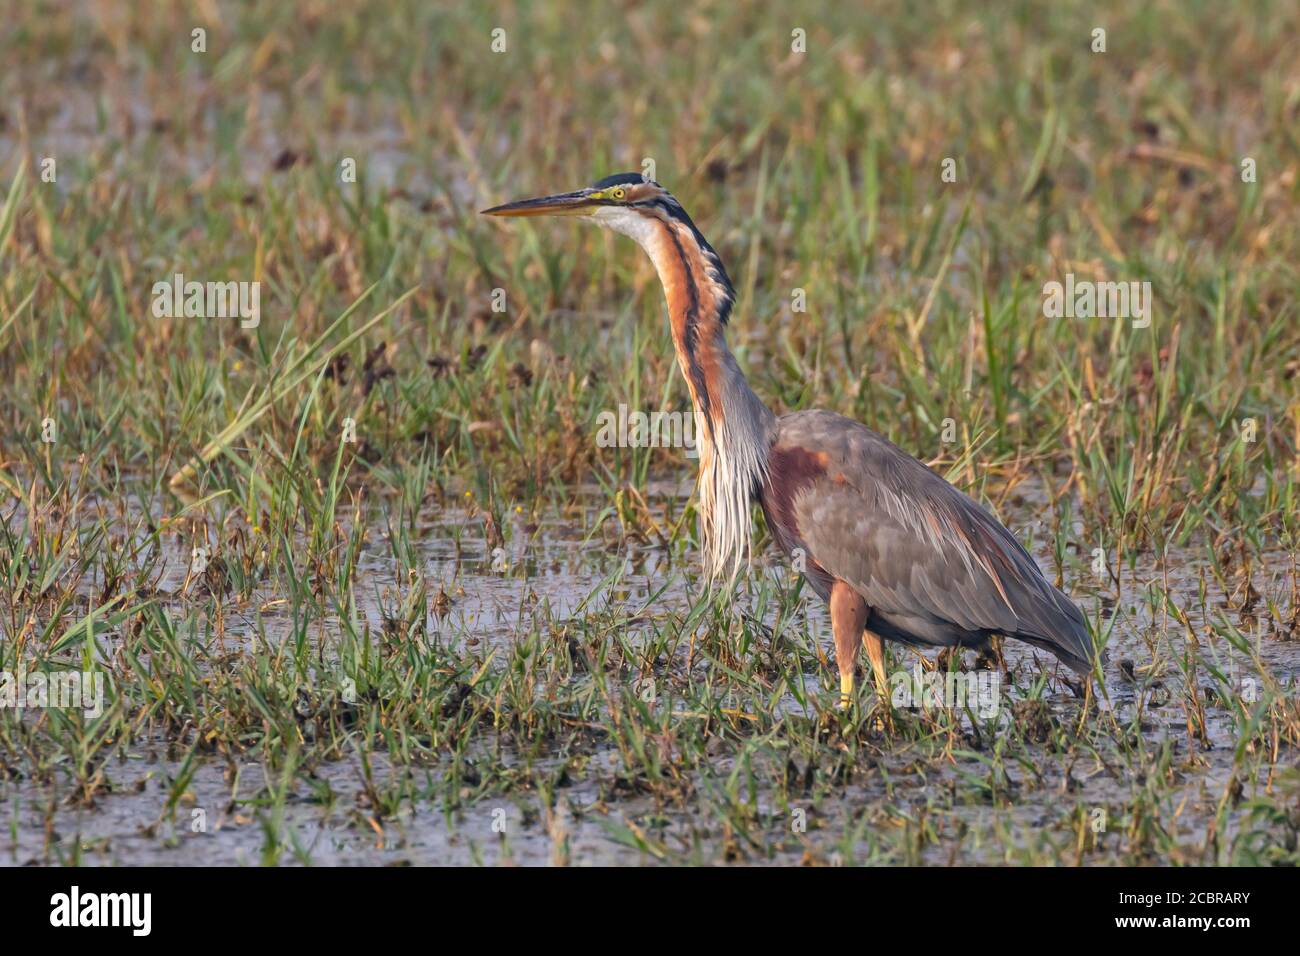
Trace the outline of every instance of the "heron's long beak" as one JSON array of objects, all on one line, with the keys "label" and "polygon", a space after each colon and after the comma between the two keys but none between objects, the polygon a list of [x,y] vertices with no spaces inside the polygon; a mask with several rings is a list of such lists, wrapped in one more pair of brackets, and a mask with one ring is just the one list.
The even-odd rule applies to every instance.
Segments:
[{"label": "heron's long beak", "polygon": [[570,216],[587,214],[598,205],[594,191],[589,188],[578,191],[531,199],[522,200],[504,204],[481,211],[481,214],[508,217],[517,217],[551,215],[566,215]]}]

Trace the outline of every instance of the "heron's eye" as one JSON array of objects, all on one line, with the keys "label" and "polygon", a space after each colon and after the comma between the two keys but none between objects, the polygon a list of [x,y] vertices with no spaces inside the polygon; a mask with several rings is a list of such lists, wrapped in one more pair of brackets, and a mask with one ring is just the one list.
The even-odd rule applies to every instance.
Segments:
[{"label": "heron's eye", "polygon": [[611,198],[622,201],[626,196],[626,190],[622,187],[615,187],[610,192]]}]

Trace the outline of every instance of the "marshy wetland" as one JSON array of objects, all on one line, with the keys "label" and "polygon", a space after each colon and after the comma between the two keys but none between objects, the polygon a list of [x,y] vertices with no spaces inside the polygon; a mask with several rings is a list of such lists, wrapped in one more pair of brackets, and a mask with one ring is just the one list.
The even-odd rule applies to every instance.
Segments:
[{"label": "marshy wetland", "polygon": [[[0,704],[0,859],[6,864],[1294,864],[1300,861],[1300,554],[1299,69],[1287,46],[1300,28],[1295,5],[1260,3],[1249,16],[1209,4],[1026,4],[995,12],[889,3],[862,13],[814,3],[778,16],[739,5],[636,4],[593,18],[542,5],[178,4],[152,10],[110,2],[17,13],[0,49],[0,674],[96,674],[94,707]],[[610,446],[597,435],[619,408],[690,413],[654,271],[631,241],[560,221],[503,226],[476,214],[495,202],[580,186],[648,159],[725,259],[740,296],[727,335],[754,388],[776,411],[828,407],[884,433],[994,512],[1084,613],[1108,660],[1089,683],[1022,643],[983,657],[888,648],[895,675],[973,675],[997,691],[985,701],[882,700],[866,674],[843,712],[826,610],[758,522],[754,564],[732,590],[703,587],[690,449]],[[1150,281],[1151,322],[1046,315],[1046,282]],[[155,314],[153,288],[178,273],[201,282],[259,282],[260,320]],[[1108,27],[1105,53],[1089,48],[1098,22]]]}]

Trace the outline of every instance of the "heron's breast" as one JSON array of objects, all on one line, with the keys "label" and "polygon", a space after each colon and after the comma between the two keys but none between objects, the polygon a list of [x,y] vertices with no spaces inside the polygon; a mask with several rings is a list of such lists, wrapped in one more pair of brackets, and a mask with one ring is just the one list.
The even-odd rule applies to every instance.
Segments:
[{"label": "heron's breast", "polygon": [[[807,549],[803,532],[799,524],[797,505],[801,496],[812,491],[817,483],[827,477],[829,457],[826,453],[797,446],[776,445],[769,452],[767,478],[761,493],[761,503],[768,521],[784,550],[790,551],[796,548]],[[815,560],[815,555],[807,555],[811,559]]]}]

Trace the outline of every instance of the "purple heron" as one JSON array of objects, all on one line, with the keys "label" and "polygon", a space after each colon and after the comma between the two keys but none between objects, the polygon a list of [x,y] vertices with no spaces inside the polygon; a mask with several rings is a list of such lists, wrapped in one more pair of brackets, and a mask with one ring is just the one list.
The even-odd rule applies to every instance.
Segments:
[{"label": "purple heron", "polygon": [[983,508],[916,459],[862,424],[829,411],[807,409],[777,417],[750,388],[723,337],[736,295],[723,263],[680,204],[665,188],[635,172],[610,176],[577,191],[512,202],[483,211],[492,216],[574,216],[634,238],[653,261],[664,290],[677,358],[693,403],[700,468],[700,513],[705,565],[711,579],[726,571],[733,581],[751,553],[751,504],[758,502],[777,543],[786,555],[799,557],[810,585],[829,607],[844,706],[851,700],[858,643],[865,647],[880,693],[885,691],[884,640],[920,647],[985,647],[993,635],[1005,635],[1045,649],[1081,675],[1091,672],[1095,655],[1082,612],[1048,581],[1017,539]]}]

